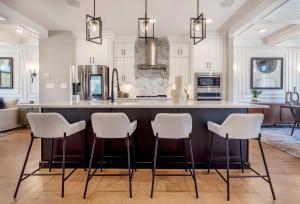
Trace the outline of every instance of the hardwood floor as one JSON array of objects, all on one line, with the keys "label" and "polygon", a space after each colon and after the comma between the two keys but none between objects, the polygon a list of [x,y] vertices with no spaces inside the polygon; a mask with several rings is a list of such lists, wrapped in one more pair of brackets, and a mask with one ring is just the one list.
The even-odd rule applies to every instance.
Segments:
[{"label": "hardwood floor", "polygon": [[[29,143],[30,136],[28,130],[24,129],[10,131],[8,136],[0,137],[0,204],[16,203],[29,204],[64,204],[88,204],[97,203],[110,204],[114,203],[119,204],[134,203],[139,204],[143,203],[170,204],[184,203],[193,204],[193,203],[216,204],[228,203],[226,200],[226,185],[217,174],[214,170],[208,175],[206,170],[197,170],[197,175],[200,199],[195,198],[193,182],[191,178],[171,177],[157,177],[154,198],[150,200],[151,174],[151,170],[139,170],[134,174],[133,181],[133,197],[131,200],[128,195],[128,182],[127,177],[95,177],[91,180],[88,191],[87,199],[82,199],[85,178],[87,173],[82,170],[77,170],[65,184],[65,198],[60,198],[61,180],[61,176],[37,177],[30,177],[22,183],[18,196],[16,200],[12,199],[16,184],[25,157],[25,153]],[[268,184],[260,179],[237,179],[231,180],[231,199],[230,203],[256,204],[265,203],[277,203],[300,204],[300,159],[291,156],[269,146],[264,145],[266,155],[268,162],[271,175],[277,198],[276,202],[273,201]],[[254,168],[263,173],[263,167],[257,143],[251,142],[250,159]],[[40,157],[40,141],[33,144],[33,150],[28,165],[27,172],[36,168]],[[167,170],[167,172],[181,172],[184,170]],[[235,174],[240,174],[239,170],[231,170]],[[110,172],[124,170],[104,170]],[[251,174],[247,170],[245,174]]]}]

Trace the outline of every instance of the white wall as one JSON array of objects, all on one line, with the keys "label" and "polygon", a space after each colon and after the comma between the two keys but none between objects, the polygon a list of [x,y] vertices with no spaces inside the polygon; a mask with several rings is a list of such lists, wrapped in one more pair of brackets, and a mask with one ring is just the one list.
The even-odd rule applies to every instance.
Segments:
[{"label": "white wall", "polygon": [[297,91],[300,92],[300,48],[290,48],[282,47],[266,46],[261,45],[257,46],[236,46],[234,49],[234,55],[233,92],[235,101],[250,101],[252,96],[250,90],[250,61],[252,57],[283,57],[284,61],[283,66],[284,75],[283,76],[283,90],[264,90],[260,97],[261,101],[270,102],[283,102],[285,99],[285,92],[294,88],[292,87],[297,87]]},{"label": "white wall", "polygon": [[21,45],[19,46],[0,46],[0,57],[13,57],[13,89],[0,89],[0,96],[6,98],[14,99],[18,99],[22,102],[33,101],[38,101],[39,99],[38,80],[38,76],[34,80],[31,84],[30,74],[31,70],[35,70],[37,74],[39,73],[39,51],[38,45]]},{"label": "white wall", "polygon": [[[72,32],[66,31],[51,31],[48,38],[40,39],[40,88],[39,86],[40,94],[40,102],[53,101],[61,101],[70,99],[70,67],[74,61],[74,41],[73,37]],[[61,84],[65,84],[67,87],[62,89]]]}]

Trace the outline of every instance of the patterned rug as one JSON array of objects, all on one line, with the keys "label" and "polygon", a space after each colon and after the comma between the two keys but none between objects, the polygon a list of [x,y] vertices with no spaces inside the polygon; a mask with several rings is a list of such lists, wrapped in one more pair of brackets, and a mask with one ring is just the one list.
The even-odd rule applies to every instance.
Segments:
[{"label": "patterned rug", "polygon": [[291,155],[300,158],[300,128],[296,128],[294,132],[293,136],[290,136],[292,128],[286,127],[281,127],[275,128],[277,127],[274,127],[270,128],[263,128],[262,131],[262,140],[264,143],[274,147]]}]

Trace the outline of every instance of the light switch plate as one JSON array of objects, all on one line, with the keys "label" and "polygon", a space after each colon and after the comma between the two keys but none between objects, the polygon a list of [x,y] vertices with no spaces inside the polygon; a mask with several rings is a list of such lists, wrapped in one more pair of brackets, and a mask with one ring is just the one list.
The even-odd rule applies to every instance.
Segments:
[{"label": "light switch plate", "polygon": [[51,89],[55,88],[55,84],[53,83],[47,83],[46,86],[47,89]]}]

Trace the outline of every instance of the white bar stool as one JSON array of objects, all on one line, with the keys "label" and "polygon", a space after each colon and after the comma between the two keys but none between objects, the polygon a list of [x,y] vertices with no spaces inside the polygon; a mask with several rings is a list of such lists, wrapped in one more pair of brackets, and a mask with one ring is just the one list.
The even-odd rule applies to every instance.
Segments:
[{"label": "white bar stool", "polygon": [[[87,190],[89,182],[93,176],[129,176],[129,181],[130,199],[132,196],[132,184],[131,186],[133,170],[131,168],[131,161],[130,144],[133,148],[133,152],[134,162],[135,164],[135,155],[133,139],[131,136],[135,130],[137,126],[137,121],[130,122],[130,121],[126,114],[122,113],[94,113],[91,118],[92,120],[92,124],[94,133],[94,137],[91,155],[90,159],[89,166],[83,198],[87,197],[86,196]],[[103,145],[105,139],[125,139],[127,147],[128,169],[128,174],[96,174],[97,168],[91,174],[91,168],[93,161],[94,151],[96,143],[98,139],[103,139]],[[101,170],[102,172],[102,166],[104,154],[104,144],[102,148]]]},{"label": "white bar stool", "polygon": [[[85,121],[81,121],[71,124],[67,122],[63,116],[57,113],[28,113],[27,116],[31,129],[31,139],[20,176],[18,182],[14,195],[14,198],[16,198],[21,182],[30,176],[35,175],[45,176],[50,175],[62,175],[62,185],[61,196],[64,197],[64,182],[73,174],[76,169],[73,170],[69,175],[65,177],[65,165],[66,143],[67,137],[68,137],[84,130],[86,126]],[[41,138],[52,139],[52,145],[51,160],[38,168],[31,173],[24,173],[32,146],[33,142],[35,138]],[[63,144],[62,167],[62,173],[54,174],[34,174],[38,171],[44,167],[50,164],[50,170],[52,166],[53,142],[54,139],[59,139],[63,140]],[[82,150],[83,162],[85,164],[84,156],[84,149]]]},{"label": "white bar stool", "polygon": [[[153,163],[152,176],[151,199],[153,196],[154,188],[155,176],[191,176],[193,179],[195,187],[196,196],[198,199],[198,193],[196,177],[194,161],[192,146],[191,139],[190,135],[192,130],[192,119],[190,114],[185,113],[175,114],[160,113],[156,115],[156,116],[154,121],[151,121],[152,126],[155,137],[155,146]],[[192,167],[192,171],[189,167],[190,174],[157,174],[156,171],[157,156],[158,146],[159,140],[164,140],[169,139],[173,140],[175,139],[180,140],[184,140],[184,142],[189,141],[190,154]]]},{"label": "white bar stool", "polygon": [[[214,135],[215,134],[226,139],[226,178],[216,169],[217,172],[226,183],[227,185],[227,200],[230,201],[230,178],[240,178],[259,177],[263,179],[268,182],[272,193],[273,199],[276,200],[275,194],[273,188],[263,149],[261,143],[261,135],[260,131],[264,116],[263,114],[230,114],[226,119],[221,125],[215,123],[210,121],[207,124],[208,128],[211,132],[211,140],[209,160],[208,169],[208,173],[209,173],[212,155]],[[241,162],[242,172],[244,172],[243,166],[245,166],[254,172],[257,175],[249,176],[230,176],[229,172],[230,166],[230,159],[229,150],[230,152],[229,144],[229,140],[240,140],[240,152],[242,152],[242,148],[241,143],[242,140],[248,140],[250,139],[255,139],[258,141],[266,173],[266,175],[261,175],[255,170],[251,168],[248,164],[244,163],[242,159],[242,154],[241,157]]]}]

